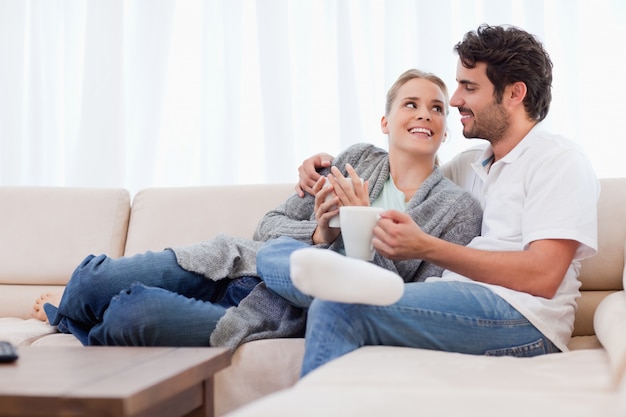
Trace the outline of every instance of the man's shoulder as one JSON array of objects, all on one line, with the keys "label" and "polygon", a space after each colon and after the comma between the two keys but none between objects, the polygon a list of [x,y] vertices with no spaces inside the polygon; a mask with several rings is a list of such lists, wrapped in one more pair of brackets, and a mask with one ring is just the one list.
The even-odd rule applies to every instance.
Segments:
[{"label": "man's shoulder", "polygon": [[444,176],[462,188],[467,189],[467,185],[469,178],[474,176],[474,172],[471,166],[471,164],[477,161],[485,151],[489,145],[487,142],[485,142],[466,149],[460,152],[449,161],[443,164],[441,168]]}]

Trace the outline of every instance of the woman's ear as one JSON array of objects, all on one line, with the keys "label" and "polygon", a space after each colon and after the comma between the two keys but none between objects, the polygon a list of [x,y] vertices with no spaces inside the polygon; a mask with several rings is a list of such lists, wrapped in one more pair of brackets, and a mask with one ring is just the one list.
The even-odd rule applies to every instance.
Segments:
[{"label": "woman's ear", "polygon": [[389,134],[388,123],[386,116],[383,116],[381,119],[381,130],[383,134]]}]

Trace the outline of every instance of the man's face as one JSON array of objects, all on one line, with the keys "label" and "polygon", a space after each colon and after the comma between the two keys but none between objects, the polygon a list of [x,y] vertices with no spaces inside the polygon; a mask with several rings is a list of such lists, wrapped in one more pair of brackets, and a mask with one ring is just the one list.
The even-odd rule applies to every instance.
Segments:
[{"label": "man's face", "polygon": [[505,134],[510,124],[509,116],[504,107],[495,101],[494,92],[494,87],[486,75],[487,63],[478,62],[474,68],[465,68],[459,59],[457,65],[457,88],[450,100],[451,105],[458,108],[463,126],[463,135],[467,138],[479,138],[487,140],[492,143],[499,141]]}]

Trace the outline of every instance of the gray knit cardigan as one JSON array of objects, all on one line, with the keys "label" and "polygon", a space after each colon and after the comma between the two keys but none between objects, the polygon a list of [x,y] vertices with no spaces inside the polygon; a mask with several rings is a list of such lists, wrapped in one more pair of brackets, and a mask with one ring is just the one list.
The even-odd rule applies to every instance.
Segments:
[{"label": "gray knit cardigan", "polygon": [[[231,279],[243,276],[258,276],[256,270],[256,252],[263,242],[281,236],[288,236],[312,244],[311,238],[316,226],[314,211],[314,196],[307,195],[303,199],[294,194],[276,208],[267,213],[259,223],[252,240],[221,234],[210,240],[183,247],[172,248],[182,268],[201,274],[211,280]],[[444,177],[440,169],[436,167],[409,201],[406,211],[424,231],[434,236],[463,245],[480,233],[482,210],[477,200]],[[269,291],[262,282],[236,307],[229,308],[211,336],[211,345],[228,347],[234,349],[242,343],[256,339],[303,336],[306,312],[292,306],[283,299]],[[346,176],[345,165],[349,162],[360,176],[369,181],[370,202],[374,201],[380,194],[390,174],[388,152],[369,144],[358,144],[352,146],[333,160],[333,165],[338,167]],[[397,273],[407,282],[417,282],[433,276],[442,276],[442,268],[419,259],[393,261],[376,254],[373,263]],[[317,245],[336,251],[343,247],[341,236],[330,245]],[[328,168],[322,174],[330,173]]]}]

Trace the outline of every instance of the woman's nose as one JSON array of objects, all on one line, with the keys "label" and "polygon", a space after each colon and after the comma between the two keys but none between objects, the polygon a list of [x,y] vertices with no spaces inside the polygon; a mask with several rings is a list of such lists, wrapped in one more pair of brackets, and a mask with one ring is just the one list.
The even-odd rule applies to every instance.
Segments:
[{"label": "woman's nose", "polygon": [[431,120],[430,113],[428,110],[422,108],[423,109],[418,109],[416,116],[418,120]]}]

